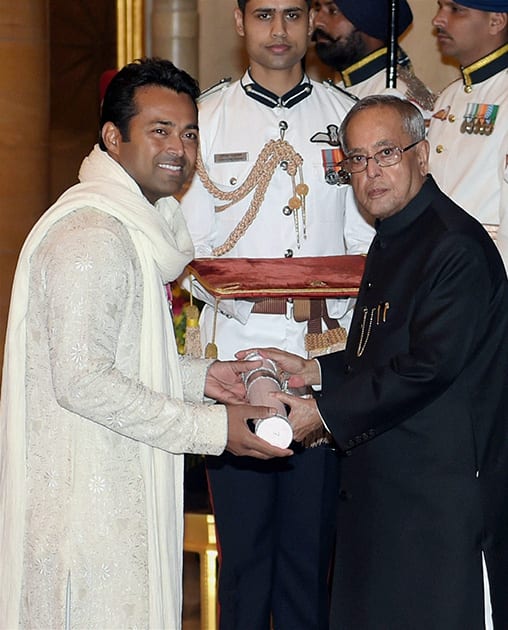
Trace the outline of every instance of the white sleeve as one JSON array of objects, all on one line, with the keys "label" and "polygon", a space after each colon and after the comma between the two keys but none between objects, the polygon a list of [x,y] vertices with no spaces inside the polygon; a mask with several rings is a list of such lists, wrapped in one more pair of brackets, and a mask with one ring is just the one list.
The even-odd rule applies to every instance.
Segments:
[{"label": "white sleeve", "polygon": [[181,208],[195,248],[195,258],[211,257],[212,253],[215,236],[215,203],[211,194],[206,190],[197,173],[193,177],[190,186],[181,200]]},{"label": "white sleeve", "polygon": [[347,186],[345,209],[344,234],[345,244],[347,254],[366,254],[369,248],[375,234],[375,230],[365,217],[359,211],[355,200],[353,190],[351,186]]},{"label": "white sleeve", "polygon": [[[215,201],[211,194],[207,191],[196,173],[191,184],[181,201],[181,206],[195,249],[195,258],[204,258],[212,256],[213,249],[216,236],[215,211]],[[234,318],[243,323],[247,321],[253,306],[252,302],[230,299],[220,301],[220,311],[225,314]],[[200,300],[212,306],[215,304],[215,298],[206,291],[196,280],[192,286],[193,295]],[[190,290],[190,282],[188,276],[182,279],[182,285],[185,289]]]},{"label": "white sleeve", "polygon": [[505,267],[508,272],[508,152],[508,134],[506,134],[505,141],[501,145],[501,151],[499,157],[501,164],[505,164],[504,176],[500,183],[501,187],[499,214],[499,225],[497,234],[496,243],[502,257]]},{"label": "white sleeve", "polygon": [[[134,315],[129,303],[134,289],[132,261],[121,239],[109,230],[98,227],[89,227],[84,230],[65,233],[51,248],[44,262],[44,278],[47,303],[47,329],[49,337],[50,359],[55,396],[61,406],[89,421],[96,422],[123,435],[173,453],[191,452],[218,454],[224,449],[227,438],[227,421],[225,408],[220,405],[209,405],[183,401],[152,390],[140,381],[119,368],[117,362],[120,334],[125,317]],[[194,382],[194,401],[200,388],[203,392],[207,365],[200,363],[193,372]]]},{"label": "white sleeve", "polygon": [[[344,200],[345,205],[344,220],[344,238],[346,254],[366,254],[370,246],[370,244],[375,234],[375,230],[360,213],[357,207],[352,188],[351,186],[344,186],[345,193]],[[341,325],[348,330],[352,319],[352,315],[356,300],[351,298],[349,299],[327,299],[327,308],[329,316],[340,321]]]}]

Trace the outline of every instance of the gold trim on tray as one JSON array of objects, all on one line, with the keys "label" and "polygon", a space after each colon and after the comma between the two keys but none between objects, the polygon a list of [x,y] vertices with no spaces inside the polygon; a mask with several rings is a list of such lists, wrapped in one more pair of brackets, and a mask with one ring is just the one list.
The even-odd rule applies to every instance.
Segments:
[{"label": "gold trim on tray", "polygon": [[343,256],[274,258],[208,258],[196,259],[189,264],[187,269],[209,293],[218,298],[254,298],[275,296],[288,298],[295,297],[319,298],[332,297],[355,297],[358,293],[365,264],[365,255],[345,255]]}]

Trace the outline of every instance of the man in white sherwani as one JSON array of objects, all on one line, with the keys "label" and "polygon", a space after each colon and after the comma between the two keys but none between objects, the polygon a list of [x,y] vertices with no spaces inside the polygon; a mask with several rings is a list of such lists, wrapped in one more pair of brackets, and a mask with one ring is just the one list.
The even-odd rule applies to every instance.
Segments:
[{"label": "man in white sherwani", "polygon": [[183,521],[183,452],[220,454],[224,449],[261,458],[290,455],[291,451],[271,446],[248,431],[247,418],[267,415],[267,409],[240,404],[229,406],[205,404],[204,397],[242,404],[244,393],[241,370],[253,365],[178,358],[165,285],[176,278],[193,256],[192,244],[175,195],[193,173],[198,141],[196,100],[199,90],[195,80],[168,61],[149,59],[127,65],[113,78],[103,101],[100,141],[80,167],[80,183],[68,190],[41,218],[24,244],[15,276],[8,327],[3,373],[0,441],[0,628],[97,629],[152,628],[174,630],[181,627],[181,588]]}]

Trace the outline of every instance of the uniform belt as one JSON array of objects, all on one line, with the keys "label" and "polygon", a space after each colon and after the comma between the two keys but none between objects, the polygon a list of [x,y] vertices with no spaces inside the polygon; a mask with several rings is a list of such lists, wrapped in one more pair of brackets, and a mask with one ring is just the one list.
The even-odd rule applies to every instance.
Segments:
[{"label": "uniform belt", "polygon": [[251,312],[258,314],[286,314],[287,310],[287,306],[288,300],[283,298],[265,298],[255,302],[254,306]]},{"label": "uniform belt", "polygon": [[[317,312],[326,312],[326,304],[324,299],[313,299],[299,298],[293,299],[275,298],[265,298],[256,302],[251,313],[262,314],[273,314],[286,315],[288,311],[288,302],[292,308],[292,315],[294,320],[300,322],[312,319],[311,308],[311,304],[313,304],[312,313]],[[316,310],[316,305],[319,308]]]}]

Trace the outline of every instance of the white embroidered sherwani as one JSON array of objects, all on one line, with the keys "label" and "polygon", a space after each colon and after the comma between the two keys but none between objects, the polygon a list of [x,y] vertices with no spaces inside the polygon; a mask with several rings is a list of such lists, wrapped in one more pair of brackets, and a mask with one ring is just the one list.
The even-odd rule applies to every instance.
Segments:
[{"label": "white embroidered sherwani", "polygon": [[210,361],[178,359],[164,285],[177,276],[192,256],[192,246],[176,199],[160,199],[155,208],[145,200],[138,186],[119,165],[96,147],[84,162],[80,174],[81,183],[69,190],[41,219],[25,243],[17,269],[11,305],[3,378],[0,444],[1,467],[0,492],[0,624],[1,628],[88,629],[164,628],[174,630],[181,626],[181,572],[183,525],[183,452],[221,454],[226,444],[227,428],[225,407],[202,404],[205,373]]}]

